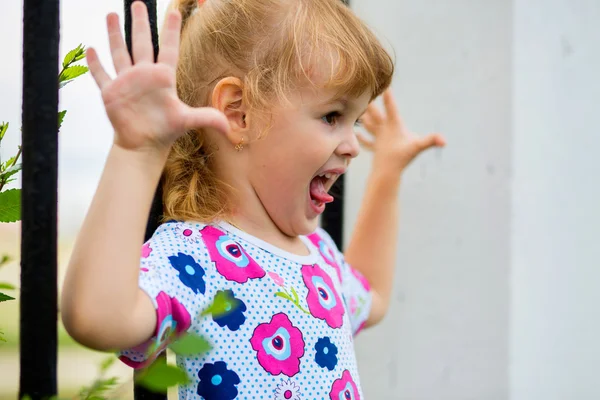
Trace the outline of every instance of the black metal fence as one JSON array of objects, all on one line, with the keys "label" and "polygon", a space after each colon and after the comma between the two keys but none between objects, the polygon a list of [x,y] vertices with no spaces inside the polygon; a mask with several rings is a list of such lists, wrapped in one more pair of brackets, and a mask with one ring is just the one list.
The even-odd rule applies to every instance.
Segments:
[{"label": "black metal fence", "polygon": [[[57,221],[58,123],[59,9],[61,0],[24,0],[23,29],[23,91],[22,114],[22,150],[23,154],[22,185],[21,273],[20,340],[20,370],[19,399],[27,395],[33,400],[47,399],[57,394]],[[344,181],[342,176],[337,185],[338,201],[328,206],[322,220],[322,225],[331,235],[338,246],[342,248],[344,207],[343,201]],[[124,0],[126,41],[131,54],[131,5],[133,1],[142,1],[148,6],[155,57],[158,53],[158,40],[156,0]],[[162,209],[160,184],[153,202],[146,230],[146,238],[150,237],[156,228]],[[141,387],[134,387],[135,400],[157,400],[166,398],[166,393],[152,393]]]}]

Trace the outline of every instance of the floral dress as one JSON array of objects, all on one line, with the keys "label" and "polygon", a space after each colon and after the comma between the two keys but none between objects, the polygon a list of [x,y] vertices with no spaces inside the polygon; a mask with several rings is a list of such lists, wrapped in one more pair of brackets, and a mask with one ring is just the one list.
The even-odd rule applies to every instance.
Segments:
[{"label": "floral dress", "polygon": [[[184,222],[170,222],[160,226],[152,237],[142,248],[140,287],[153,299],[157,312],[156,335],[149,342],[120,354],[121,361],[135,368],[147,366],[174,338],[186,332],[202,335],[212,343],[212,349],[207,353],[189,357],[177,356],[177,362],[189,375],[192,383],[179,389],[179,398],[212,400],[253,399],[297,400],[304,399],[357,400],[363,398],[353,344],[353,337],[363,326],[369,314],[371,302],[369,285],[363,276],[347,264],[328,234],[320,228],[313,234],[301,237],[311,254],[299,256],[280,249],[225,223],[212,225]],[[216,296],[227,294],[224,313],[206,312]]]}]

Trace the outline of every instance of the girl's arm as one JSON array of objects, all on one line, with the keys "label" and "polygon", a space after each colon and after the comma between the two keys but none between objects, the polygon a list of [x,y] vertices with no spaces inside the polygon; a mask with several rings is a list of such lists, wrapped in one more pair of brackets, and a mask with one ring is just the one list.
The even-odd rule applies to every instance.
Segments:
[{"label": "girl's arm", "polygon": [[123,39],[117,14],[110,14],[107,19],[110,48],[117,76],[114,80],[106,74],[93,48],[88,51],[87,58],[91,73],[100,88],[106,111],[115,131],[114,144],[109,154],[100,183],[75,245],[63,287],[61,309],[63,322],[68,332],[80,343],[97,350],[119,350],[138,345],[151,337],[156,323],[155,311],[151,300],[138,287],[141,246],[152,199],[171,145],[180,136],[188,130],[207,127],[226,132],[229,124],[224,116],[214,109],[194,109],[181,102],[176,94],[175,73],[178,57],[181,16],[178,11],[171,11],[166,20],[161,40],[161,51],[155,64],[146,6],[141,2],[133,2],[132,10],[133,63]]},{"label": "girl's arm", "polygon": [[399,215],[398,199],[402,173],[406,167],[418,154],[431,147],[445,145],[444,139],[438,135],[432,135],[422,138],[417,137],[406,130],[398,113],[391,91],[387,90],[384,94],[385,115],[371,103],[362,119],[365,128],[375,137],[373,141],[361,139],[363,145],[374,152],[373,168],[367,183],[365,195],[351,239],[345,254],[346,261],[364,275],[371,285],[373,296],[371,311],[366,326],[378,323],[385,315],[389,306],[394,274]]},{"label": "girl's arm", "polygon": [[149,297],[138,288],[139,270],[141,246],[152,200],[166,157],[164,153],[138,152],[127,150],[115,145],[110,152],[97,190],[76,242],[70,261],[62,293],[61,311],[64,324],[69,333],[81,344],[99,350],[116,350],[136,346],[152,336],[156,323],[154,307]]}]

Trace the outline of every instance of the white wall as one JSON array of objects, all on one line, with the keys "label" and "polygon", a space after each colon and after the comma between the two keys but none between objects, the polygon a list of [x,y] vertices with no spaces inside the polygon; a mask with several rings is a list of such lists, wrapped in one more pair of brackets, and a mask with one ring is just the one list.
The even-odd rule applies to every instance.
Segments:
[{"label": "white wall", "polygon": [[[426,155],[407,171],[402,194],[402,233],[399,240],[394,303],[385,324],[366,333],[357,341],[363,384],[369,399],[455,400],[591,400],[600,398],[600,384],[597,378],[600,344],[600,247],[593,242],[600,237],[600,163],[595,155],[600,145],[600,79],[600,0],[419,0],[353,0],[354,7],[396,50],[399,71],[393,87],[406,120],[415,131],[443,131],[450,143],[445,151]],[[369,160],[366,155],[352,169],[348,195],[348,235],[358,208]]]},{"label": "white wall", "polygon": [[514,12],[514,54],[513,153],[514,177],[512,195],[513,213],[512,240],[511,351],[511,400],[600,400],[600,382],[598,378],[600,355],[600,248],[596,242],[600,239],[600,162],[598,156],[600,139],[600,0],[516,0]]},{"label": "white wall", "polygon": [[[510,174],[511,162],[511,5],[509,1],[429,0],[412,1],[354,0],[354,7],[395,49],[398,68],[394,88],[403,114],[410,128],[418,132],[442,131],[450,142],[446,150],[425,155],[407,171],[402,192],[402,230],[398,245],[399,260],[393,305],[389,316],[382,326],[365,333],[358,341],[362,382],[368,399],[450,399],[505,400],[508,395],[508,371]],[[348,196],[349,229],[355,216],[369,159],[364,156],[352,169]]]}]

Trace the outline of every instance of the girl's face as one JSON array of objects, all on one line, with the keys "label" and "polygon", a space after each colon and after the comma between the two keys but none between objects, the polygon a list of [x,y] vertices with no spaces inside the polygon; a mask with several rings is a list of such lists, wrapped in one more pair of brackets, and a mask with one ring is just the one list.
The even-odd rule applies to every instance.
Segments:
[{"label": "girl's face", "polygon": [[[357,98],[335,98],[333,90],[307,88],[296,92],[289,98],[291,102],[273,107],[270,129],[261,139],[254,140],[247,148],[248,171],[247,175],[248,183],[263,210],[256,210],[257,215],[267,215],[280,232],[291,237],[312,233],[316,229],[318,217],[322,214],[327,203],[334,201],[328,192],[334,183],[347,169],[350,161],[359,154],[359,145],[355,132],[355,126],[359,118],[364,112],[370,100],[370,93],[366,93]],[[239,209],[247,212],[253,212],[241,205]]]}]

